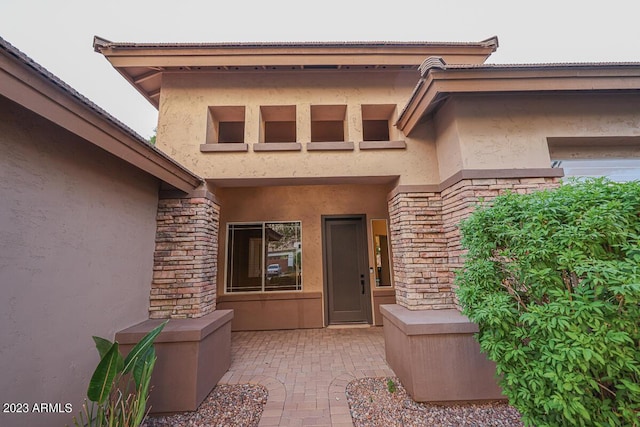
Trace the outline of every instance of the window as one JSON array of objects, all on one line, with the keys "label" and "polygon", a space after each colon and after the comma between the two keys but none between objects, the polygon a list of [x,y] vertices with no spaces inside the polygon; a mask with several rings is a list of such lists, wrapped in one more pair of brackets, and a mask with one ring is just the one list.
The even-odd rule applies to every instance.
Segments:
[{"label": "window", "polygon": [[383,104],[379,105],[362,105],[363,135],[363,141],[390,141],[391,139],[390,131],[391,127],[391,123],[395,110],[395,105],[389,104]]},{"label": "window", "polygon": [[387,219],[373,219],[371,223],[373,238],[373,247],[375,258],[375,275],[376,287],[388,287],[392,285],[390,264],[389,247],[387,227]]},{"label": "window", "polygon": [[261,119],[260,142],[267,143],[279,143],[296,142],[297,138],[296,127],[296,108],[293,104],[286,106],[260,106]]},{"label": "window", "polygon": [[228,224],[227,244],[226,291],[231,292],[298,291],[302,289],[301,242],[301,221],[276,222]]},{"label": "window", "polygon": [[564,169],[565,177],[606,177],[614,181],[622,182],[636,180],[640,180],[640,137],[610,136],[602,137],[547,137],[550,158],[552,162],[551,167]]},{"label": "window", "polygon": [[613,181],[624,182],[636,180],[640,180],[640,159],[578,159],[558,160],[552,161],[552,167],[557,168],[563,168],[565,173],[565,177],[607,177]]},{"label": "window", "polygon": [[245,106],[211,106],[209,109],[207,127],[207,144],[218,143],[244,143],[245,119]]},{"label": "window", "polygon": [[346,105],[311,105],[311,142],[337,142],[346,141],[345,135],[346,111]]}]

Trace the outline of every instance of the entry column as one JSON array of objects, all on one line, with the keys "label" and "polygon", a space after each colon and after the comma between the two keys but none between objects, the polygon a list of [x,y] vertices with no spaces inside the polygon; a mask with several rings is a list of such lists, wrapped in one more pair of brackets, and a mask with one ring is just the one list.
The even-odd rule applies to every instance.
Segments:
[{"label": "entry column", "polygon": [[218,240],[220,207],[214,195],[204,189],[200,189],[191,194],[180,197],[173,192],[165,194],[161,193],[158,206],[157,219],[156,244],[154,259],[153,281],[151,286],[149,318],[199,318],[214,311],[216,304],[216,285]]},{"label": "entry column", "polygon": [[399,188],[390,196],[389,203],[390,233],[393,258],[393,270],[397,304],[411,310],[455,308],[454,296],[449,281],[447,241],[444,231],[442,211],[442,199],[439,193],[426,191],[422,192],[406,191]]},{"label": "entry column", "polygon": [[459,312],[453,287],[455,270],[463,267],[464,250],[461,245],[460,222],[471,214],[479,202],[487,203],[505,191],[524,193],[558,186],[557,171],[553,170],[517,171],[461,171],[455,179],[429,193],[430,186],[399,186],[388,197],[397,304],[380,306],[384,327],[386,360],[415,401],[448,402],[504,399],[495,377],[495,364],[487,359],[474,337],[479,328]]},{"label": "entry column", "polygon": [[158,202],[156,240],[153,273],[150,295],[149,319],[117,333],[116,337],[125,352],[129,352],[143,336],[161,323],[161,319],[171,318],[154,342],[157,358],[151,385],[153,389],[149,402],[154,413],[195,411],[229,368],[231,361],[231,324],[233,316],[232,310],[216,310],[216,281],[218,236],[220,207],[214,195],[201,188],[187,195],[177,192],[161,192]]}]

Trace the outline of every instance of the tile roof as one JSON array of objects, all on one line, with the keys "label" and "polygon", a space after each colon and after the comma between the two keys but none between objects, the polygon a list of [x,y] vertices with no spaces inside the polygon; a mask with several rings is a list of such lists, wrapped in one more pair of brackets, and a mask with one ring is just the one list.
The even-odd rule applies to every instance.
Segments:
[{"label": "tile roof", "polygon": [[141,136],[132,129],[114,117],[63,81],[36,62],[31,58],[12,45],[0,36],[0,48],[26,66],[30,68],[74,98],[88,108],[114,124],[133,137],[147,144],[147,140]]},{"label": "tile roof", "polygon": [[512,69],[536,69],[559,68],[601,67],[612,66],[618,67],[621,66],[640,66],[640,62],[568,62],[566,63],[526,63],[504,64],[467,64],[469,65],[455,64],[448,67],[449,68],[458,68],[462,69],[466,68],[475,69],[493,69],[497,68]]},{"label": "tile roof", "polygon": [[95,35],[94,40],[94,47],[106,47],[129,48],[259,48],[263,47],[284,48],[298,47],[303,48],[308,47],[312,48],[369,47],[408,47],[431,46],[467,46],[498,47],[498,40],[495,36],[479,42],[441,42],[419,41],[318,41],[296,42],[199,42],[177,43],[149,42],[113,42]]},{"label": "tile roof", "polygon": [[[431,71],[444,73],[442,75],[457,71],[487,71],[486,77],[492,76],[495,73],[513,71],[526,73],[528,71],[538,71],[550,73],[566,71],[571,71],[575,77],[582,76],[581,70],[605,70],[636,69],[633,73],[637,74],[640,67],[640,62],[585,62],[551,63],[507,64],[447,64],[441,57],[430,57],[425,59],[419,67],[420,77],[412,93],[399,114],[396,125],[400,123],[416,101],[423,87],[429,79],[429,75]],[[435,99],[433,101],[440,102]],[[586,77],[587,73],[583,75]]]},{"label": "tile roof", "polygon": [[574,62],[560,63],[556,62],[552,63],[524,63],[502,64],[494,63],[472,64],[447,64],[443,62],[441,58],[431,57],[425,60],[419,68],[423,77],[430,69],[453,70],[496,70],[500,69],[509,70],[543,70],[564,69],[616,67],[636,67],[640,66],[640,62]]}]

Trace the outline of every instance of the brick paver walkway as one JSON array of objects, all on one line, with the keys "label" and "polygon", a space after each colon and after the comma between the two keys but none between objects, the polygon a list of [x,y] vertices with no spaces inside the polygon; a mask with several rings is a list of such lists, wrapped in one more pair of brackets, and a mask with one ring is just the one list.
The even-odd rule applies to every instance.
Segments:
[{"label": "brick paver walkway", "polygon": [[345,391],[346,385],[355,378],[393,376],[393,372],[385,362],[383,332],[381,327],[348,329],[318,329],[285,331],[233,332],[232,337],[232,361],[230,369],[219,382],[229,384],[256,383],[264,385],[270,392],[259,426],[352,426]]}]

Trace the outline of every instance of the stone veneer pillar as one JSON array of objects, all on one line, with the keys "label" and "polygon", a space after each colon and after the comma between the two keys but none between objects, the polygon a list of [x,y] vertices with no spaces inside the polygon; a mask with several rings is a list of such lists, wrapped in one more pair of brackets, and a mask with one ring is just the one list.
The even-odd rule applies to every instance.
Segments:
[{"label": "stone veneer pillar", "polygon": [[443,190],[441,194],[443,199],[443,229],[447,242],[449,281],[452,288],[454,287],[455,271],[463,267],[464,261],[463,257],[466,251],[462,248],[459,224],[464,219],[470,216],[478,203],[482,201],[488,202],[507,191],[521,194],[525,194],[540,190],[555,188],[559,186],[559,178],[551,177],[537,177],[533,178],[502,178],[468,179],[462,180]]},{"label": "stone veneer pillar", "polygon": [[421,191],[419,187],[408,188],[405,192],[401,186],[395,191],[389,200],[390,229],[393,258],[394,279],[397,304],[411,310],[438,309],[448,309],[457,308],[457,301],[453,290],[455,270],[462,267],[464,251],[461,246],[461,238],[459,228],[460,221],[469,216],[478,202],[483,199],[487,201],[508,190],[520,193],[527,193],[537,190],[559,186],[557,177],[535,177],[533,178],[493,178],[461,179],[439,191]]},{"label": "stone veneer pillar", "polygon": [[216,279],[218,238],[220,206],[213,195],[204,189],[199,189],[188,195],[176,192],[161,192],[158,202],[156,240],[153,275],[150,297],[149,319],[116,333],[116,339],[125,353],[131,350],[143,337],[167,318],[172,318],[155,340],[157,359],[150,385],[154,390],[150,397],[151,412],[155,414],[195,411],[228,370],[231,363],[231,325],[234,310],[216,310]]},{"label": "stone veneer pillar", "polygon": [[484,178],[489,174],[505,175],[524,174],[534,175],[538,171],[464,171],[439,186],[397,187],[389,200],[389,210],[397,304],[381,305],[380,312],[383,318],[386,360],[413,399],[420,402],[449,402],[505,399],[496,379],[496,367],[480,350],[480,346],[474,337],[479,327],[460,313],[454,290],[454,271],[462,266],[464,253],[460,240],[460,221],[469,216],[478,202],[483,199],[488,201],[507,190],[523,193],[559,185],[554,172],[544,172],[550,178],[509,177],[505,178]]},{"label": "stone veneer pillar", "polygon": [[[474,337],[479,327],[460,313],[454,290],[455,269],[462,267],[464,251],[461,245],[460,221],[469,216],[481,200],[489,201],[506,190],[522,193],[558,186],[556,171],[464,171],[439,186],[396,187],[389,200],[390,225],[397,304],[381,305],[379,310],[383,316],[386,360],[414,400],[424,402],[449,402],[505,399],[496,380],[496,365],[485,357]],[[545,177],[511,177],[517,173],[531,176],[541,172]],[[507,178],[485,178],[488,174],[507,175]]]},{"label": "stone veneer pillar", "polygon": [[153,280],[151,284],[149,317],[153,319],[164,318],[200,318],[214,311],[216,303],[217,254],[220,207],[213,194],[201,189],[187,196],[179,197],[174,193],[161,194],[158,206],[157,219],[156,246],[154,256]]},{"label": "stone veneer pillar", "polygon": [[389,201],[390,229],[396,299],[396,303],[410,310],[455,308],[455,304],[449,281],[447,242],[444,232],[444,225],[442,215],[442,198],[438,192],[398,192]]}]

